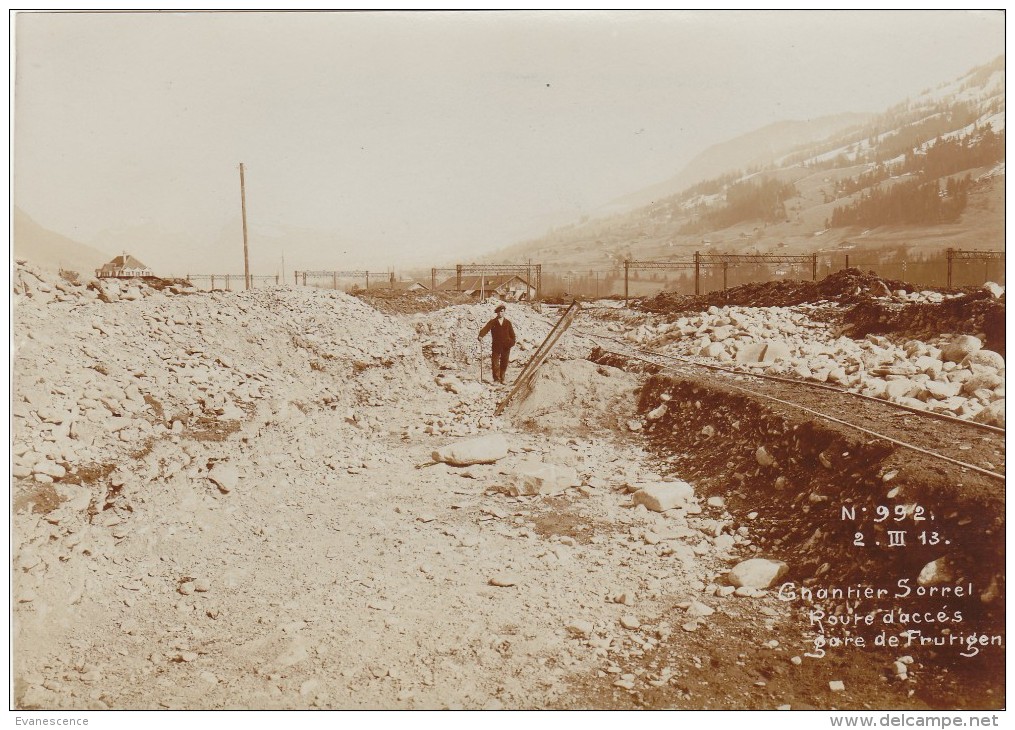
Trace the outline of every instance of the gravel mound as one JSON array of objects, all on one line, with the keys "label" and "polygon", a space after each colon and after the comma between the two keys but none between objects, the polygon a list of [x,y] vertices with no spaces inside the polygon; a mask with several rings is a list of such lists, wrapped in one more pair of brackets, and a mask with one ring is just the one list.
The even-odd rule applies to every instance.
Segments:
[{"label": "gravel mound", "polygon": [[[262,289],[239,293],[185,293],[173,286],[168,293],[144,284],[94,280],[78,286],[21,265],[15,275],[14,440],[15,475],[46,483],[88,465],[117,460],[147,450],[153,442],[173,435],[203,433],[206,438],[220,438],[264,402],[279,401],[347,408],[392,401],[403,390],[435,387],[413,331],[347,294],[312,290]],[[317,372],[338,376],[328,379],[313,377]]]},{"label": "gravel mound", "polygon": [[473,303],[473,298],[464,292],[427,291],[411,291],[384,289],[365,291],[357,291],[354,295],[379,311],[390,314],[407,314],[423,312],[431,312],[455,305]]}]

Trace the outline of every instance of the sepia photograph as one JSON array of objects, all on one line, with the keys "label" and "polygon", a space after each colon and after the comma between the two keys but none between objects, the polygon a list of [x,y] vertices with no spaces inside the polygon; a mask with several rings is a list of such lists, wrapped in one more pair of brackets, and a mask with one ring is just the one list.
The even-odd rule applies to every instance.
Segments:
[{"label": "sepia photograph", "polygon": [[929,726],[944,711],[961,727],[995,726],[1006,705],[1005,222],[1005,10],[43,11],[10,11],[10,707],[20,724],[157,721],[164,711],[681,711],[661,721],[708,722],[702,711],[809,711],[810,725]]}]

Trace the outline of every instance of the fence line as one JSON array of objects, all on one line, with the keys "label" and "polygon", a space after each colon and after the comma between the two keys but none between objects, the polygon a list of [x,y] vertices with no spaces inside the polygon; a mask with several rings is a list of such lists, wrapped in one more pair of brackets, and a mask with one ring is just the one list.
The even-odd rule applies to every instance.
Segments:
[{"label": "fence line", "polygon": [[364,289],[370,289],[370,277],[374,276],[375,282],[379,280],[387,281],[392,284],[395,282],[395,276],[393,272],[346,271],[298,271],[294,271],[294,285],[299,285],[302,278],[302,285],[307,286],[308,278],[312,280],[317,279],[328,278],[332,279],[332,289],[338,289],[338,278],[364,278]]},{"label": "fence line", "polygon": [[978,261],[987,262],[997,260],[1003,261],[1005,258],[1004,251],[981,251],[959,250],[948,248],[946,252],[947,256],[947,284],[948,288],[952,288],[953,276],[953,262],[957,260],[970,261]]},{"label": "fence line", "polygon": [[[243,284],[245,280],[245,274],[192,274],[188,273],[185,278],[192,283],[196,281],[208,281],[210,290],[216,290],[216,281],[224,284],[223,289],[227,290],[231,290],[231,284],[235,280]],[[250,275],[251,288],[256,288],[258,280],[268,285],[279,285],[281,282],[280,275]]]},{"label": "fence line", "polygon": [[[845,268],[857,268],[875,273],[885,279],[900,280],[919,286],[951,288],[980,285],[987,281],[1005,282],[1005,252],[1001,250],[971,251],[950,248],[923,259],[907,258],[897,250],[828,251],[801,255],[699,253],[683,259],[649,261],[625,260],[614,267],[584,270],[549,268],[542,264],[459,264],[454,267],[430,268],[430,290],[435,290],[452,278],[455,290],[462,291],[469,276],[483,276],[483,282],[477,289],[485,293],[486,278],[496,275],[514,274],[525,280],[530,298],[534,287],[536,299],[563,294],[586,297],[623,296],[625,300],[666,290],[700,294],[705,291],[727,290],[730,286],[810,277],[814,280]],[[396,285],[395,272],[343,271],[301,271],[293,272],[293,284],[311,285],[325,279],[337,290],[341,279],[360,279],[358,285],[368,289]],[[210,283],[210,288],[240,286],[244,280],[243,274],[187,274],[190,281]],[[277,275],[251,276],[252,287],[284,283]],[[639,277],[639,271],[652,275]]]},{"label": "fence line", "polygon": [[760,254],[705,254],[695,251],[692,260],[664,261],[624,261],[625,303],[629,301],[629,273],[631,269],[660,269],[683,270],[694,269],[694,288],[696,296],[701,293],[701,271],[703,267],[721,266],[723,274],[723,290],[727,290],[729,265],[748,264],[797,264],[810,263],[813,281],[817,279],[817,254],[798,255]]}]

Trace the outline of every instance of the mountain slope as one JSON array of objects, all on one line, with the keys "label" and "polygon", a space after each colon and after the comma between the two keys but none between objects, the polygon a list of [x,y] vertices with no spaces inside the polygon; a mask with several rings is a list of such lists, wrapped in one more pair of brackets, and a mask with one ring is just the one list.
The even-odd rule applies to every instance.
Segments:
[{"label": "mountain slope", "polygon": [[76,241],[42,227],[26,213],[15,205],[13,215],[13,240],[15,257],[26,259],[45,269],[55,271],[61,268],[78,272],[83,276],[94,276],[94,270],[111,259],[113,255]]},{"label": "mountain slope", "polygon": [[[743,140],[761,140],[774,131],[767,128],[704,152],[696,161],[697,170],[728,168],[634,210],[558,228],[549,235],[499,251],[495,261],[531,260],[555,267],[615,269],[626,259],[662,259],[688,256],[696,250],[734,252],[785,253],[840,252],[851,247],[869,251],[905,247],[915,256],[944,248],[1001,248],[1004,240],[1004,133],[1005,129],[1004,56],[858,124],[839,128],[824,139],[781,148],[775,144],[761,153]],[[667,184],[692,179],[686,169]],[[657,187],[628,196],[632,199],[663,188]],[[779,130],[793,130],[789,123]]]},{"label": "mountain slope", "polygon": [[815,143],[837,133],[856,128],[872,118],[871,114],[847,113],[803,121],[793,120],[777,122],[724,142],[711,146],[691,160],[678,174],[662,182],[618,199],[606,206],[603,212],[616,212],[647,204],[680,192],[697,182],[718,176],[732,170],[758,168],[772,164],[778,157],[789,154],[805,143]]}]

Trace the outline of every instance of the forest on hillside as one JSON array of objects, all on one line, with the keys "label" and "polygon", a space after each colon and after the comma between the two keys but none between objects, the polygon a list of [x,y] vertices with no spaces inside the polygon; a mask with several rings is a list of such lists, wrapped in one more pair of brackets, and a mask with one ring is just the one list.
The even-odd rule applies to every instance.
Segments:
[{"label": "forest on hillside", "polygon": [[744,221],[753,220],[772,222],[786,218],[785,201],[798,193],[793,183],[784,183],[774,179],[764,177],[757,180],[748,180],[731,185],[726,189],[725,204],[719,208],[710,209],[704,204],[699,205],[695,211],[695,217],[680,228],[679,234],[695,234],[728,227]]},{"label": "forest on hillside", "polygon": [[[827,227],[834,228],[856,225],[870,227],[895,224],[931,225],[957,221],[965,209],[972,180],[968,174],[961,178],[946,177],[957,172],[991,165],[1003,159],[1005,154],[1005,132],[995,133],[991,127],[959,137],[939,138],[922,151],[909,150],[902,161],[892,164],[881,164],[858,176],[841,180],[835,190],[837,198],[863,191],[857,200],[835,208],[826,223]],[[910,175],[912,179],[890,185],[881,185],[883,181]],[[940,179],[946,179],[943,188]]]}]

